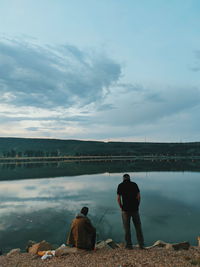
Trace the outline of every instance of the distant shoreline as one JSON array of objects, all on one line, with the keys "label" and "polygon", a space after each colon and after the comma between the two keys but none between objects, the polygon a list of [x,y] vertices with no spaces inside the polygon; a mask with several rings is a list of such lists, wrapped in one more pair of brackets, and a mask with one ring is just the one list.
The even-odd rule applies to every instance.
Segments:
[{"label": "distant shoreline", "polygon": [[55,156],[35,157],[0,157],[0,163],[15,163],[19,162],[23,163],[30,162],[28,163],[34,162],[32,163],[41,162],[56,162],[60,161],[64,162],[83,161],[112,161],[117,160],[115,161],[122,160],[172,160],[200,160],[200,156],[176,156],[158,155],[152,156],[148,155],[140,156],[125,156],[121,155],[123,156]]},{"label": "distant shoreline", "polygon": [[37,160],[46,161],[69,161],[76,160],[74,161],[89,160],[127,160],[144,160],[148,159],[152,160],[179,159],[200,159],[200,142],[186,143],[168,143],[124,142],[109,142],[91,141],[69,140],[36,139],[16,138],[0,138],[0,161],[33,161]]}]

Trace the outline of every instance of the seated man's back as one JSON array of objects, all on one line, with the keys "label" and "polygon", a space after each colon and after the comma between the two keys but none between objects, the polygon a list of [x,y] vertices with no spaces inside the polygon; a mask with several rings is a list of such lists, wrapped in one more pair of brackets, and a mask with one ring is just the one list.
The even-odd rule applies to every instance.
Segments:
[{"label": "seated man's back", "polygon": [[70,231],[67,243],[78,248],[85,249],[94,249],[96,236],[96,230],[93,226],[91,222],[87,216],[86,216],[88,212],[88,208],[86,207],[85,207],[81,209],[81,211],[75,218],[72,222]]}]

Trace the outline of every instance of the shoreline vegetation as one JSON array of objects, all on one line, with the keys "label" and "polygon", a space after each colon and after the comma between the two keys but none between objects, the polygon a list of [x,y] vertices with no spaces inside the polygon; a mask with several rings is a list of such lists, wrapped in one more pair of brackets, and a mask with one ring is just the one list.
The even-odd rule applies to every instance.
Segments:
[{"label": "shoreline vegetation", "polygon": [[22,157],[18,156],[10,157],[0,157],[0,163],[15,162],[28,162],[33,161],[31,162],[40,161],[38,162],[47,161],[62,161],[66,162],[70,161],[96,161],[101,160],[105,161],[116,160],[198,160],[200,159],[200,155],[198,156],[181,156],[161,155],[146,155],[140,156],[130,155],[126,156],[122,155],[116,155],[118,156],[113,155],[107,156],[109,155],[103,156],[101,156],[97,155],[95,156],[91,155],[75,156],[71,155],[73,156],[41,156],[43,157],[37,156],[33,157],[33,156]]},{"label": "shoreline vegetation", "polygon": [[139,142],[113,142],[91,141],[71,140],[24,138],[5,138],[0,137],[0,156],[1,160],[16,159],[22,159],[26,160],[27,158],[31,159],[36,158],[52,160],[54,159],[59,160],[65,160],[102,159],[107,159],[132,158],[136,159],[159,158],[167,159],[172,158],[176,159],[179,158],[200,158],[200,142],[182,143],[173,143]]}]

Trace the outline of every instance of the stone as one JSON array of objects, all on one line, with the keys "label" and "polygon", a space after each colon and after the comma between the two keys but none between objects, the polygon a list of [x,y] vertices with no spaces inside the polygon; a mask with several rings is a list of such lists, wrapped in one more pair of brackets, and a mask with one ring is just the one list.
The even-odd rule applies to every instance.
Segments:
[{"label": "stone", "polygon": [[112,249],[119,248],[119,245],[116,243],[111,239],[108,239],[105,241],[107,245],[109,245]]},{"label": "stone", "polygon": [[32,240],[29,240],[26,247],[26,252],[28,252],[30,247],[32,247],[35,243],[36,245],[36,242]]},{"label": "stone", "polygon": [[32,245],[33,246],[29,247],[28,252],[32,254],[37,254],[39,250],[40,251],[45,251],[52,250],[52,245],[44,240],[40,242]]},{"label": "stone", "polygon": [[153,247],[164,247],[168,244],[167,243],[161,240],[157,240],[152,246]]},{"label": "stone", "polygon": [[120,247],[118,248],[125,248],[125,244],[121,242],[121,243],[116,244]]},{"label": "stone", "polygon": [[170,250],[170,249],[177,250],[183,249],[188,250],[190,246],[189,242],[174,243],[170,244],[172,243],[167,243],[163,241],[159,240],[155,242],[152,246],[146,248],[162,247],[167,249]]},{"label": "stone", "polygon": [[98,249],[112,249],[112,247],[107,244],[106,241],[101,241],[95,245],[95,248]]},{"label": "stone", "polygon": [[106,239],[108,240],[98,242],[97,244],[96,242],[95,248],[98,249],[104,249],[102,248],[107,249],[113,249],[121,247],[111,239]]},{"label": "stone", "polygon": [[166,245],[166,249],[183,250],[181,249],[185,250],[188,250],[190,246],[190,243],[188,242],[182,242],[180,243],[168,244]]},{"label": "stone", "polygon": [[73,248],[67,247],[59,247],[59,248],[55,250],[55,255],[56,257],[60,257],[66,255],[77,253],[81,251],[81,250],[74,247]]},{"label": "stone", "polygon": [[17,249],[13,249],[9,252],[7,254],[8,258],[10,256],[16,255],[21,253],[21,252],[20,248],[15,248]]},{"label": "stone", "polygon": [[64,244],[63,244],[58,247],[57,248],[57,249],[64,248],[68,247],[68,248],[72,246],[68,246],[67,244],[67,246]]}]

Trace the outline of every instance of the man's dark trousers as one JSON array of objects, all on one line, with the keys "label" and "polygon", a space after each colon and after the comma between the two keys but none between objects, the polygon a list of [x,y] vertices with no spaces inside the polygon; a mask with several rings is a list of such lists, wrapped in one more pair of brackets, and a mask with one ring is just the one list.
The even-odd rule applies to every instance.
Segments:
[{"label": "man's dark trousers", "polygon": [[135,227],[136,233],[137,238],[139,246],[142,247],[144,246],[144,241],[141,224],[139,213],[138,211],[122,211],[122,219],[124,227],[125,233],[126,248],[127,247],[132,247],[131,233],[130,226],[130,219],[132,218],[133,223]]}]

